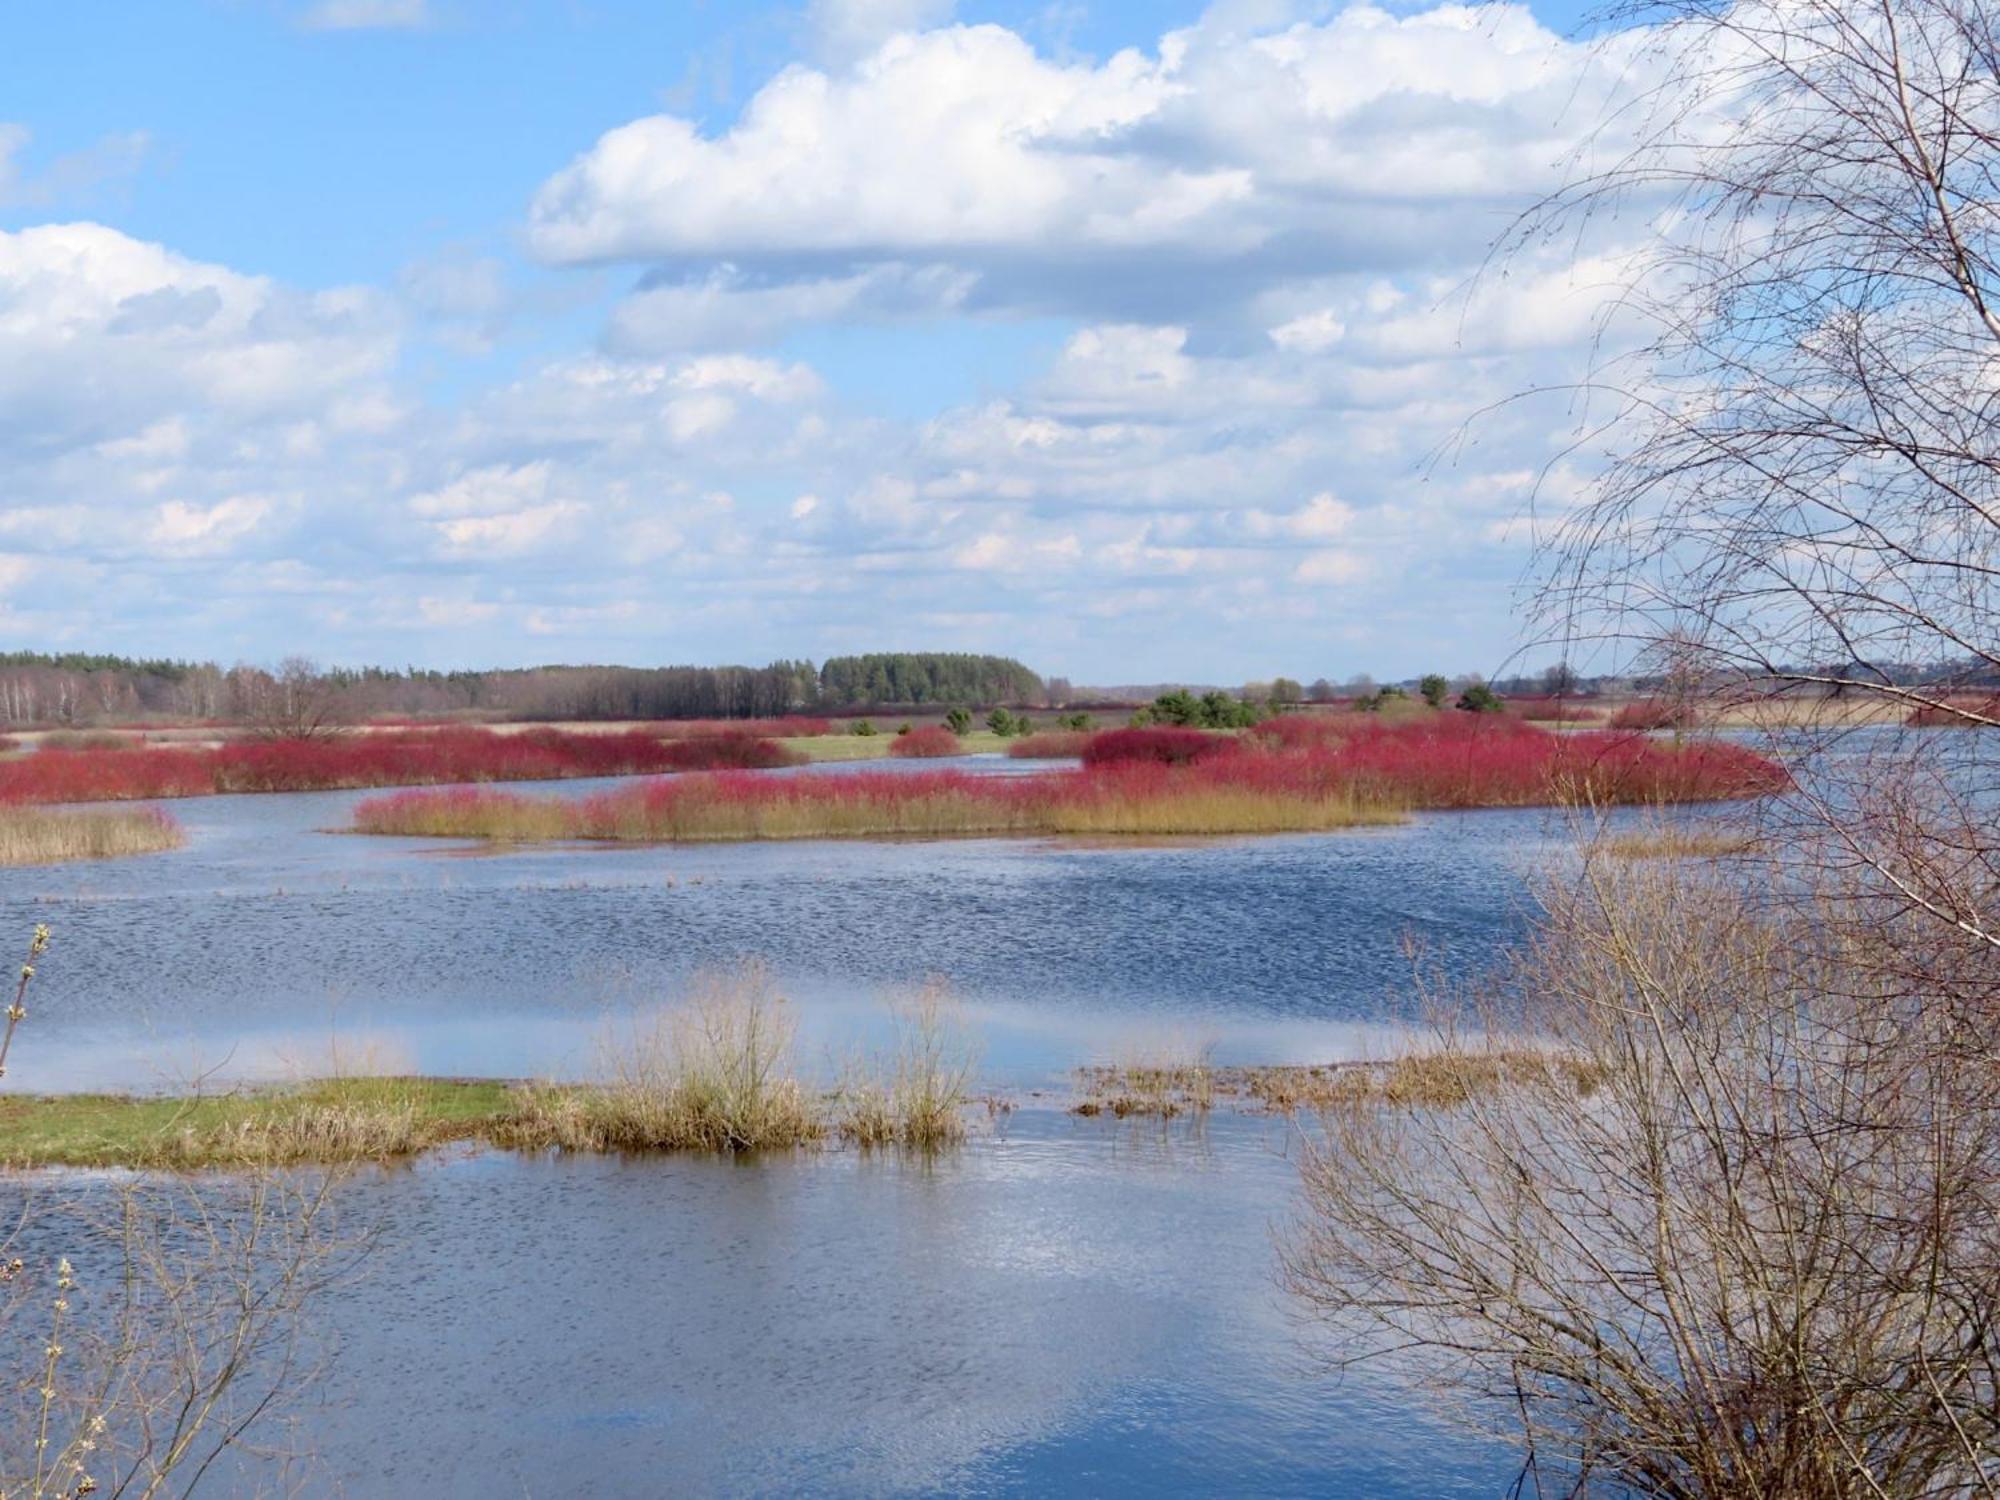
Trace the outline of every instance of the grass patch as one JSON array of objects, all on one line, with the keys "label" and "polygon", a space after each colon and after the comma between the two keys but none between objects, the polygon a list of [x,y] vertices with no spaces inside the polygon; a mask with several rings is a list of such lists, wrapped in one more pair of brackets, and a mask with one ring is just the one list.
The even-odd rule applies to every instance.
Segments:
[{"label": "grass patch", "polygon": [[157,809],[98,811],[55,811],[0,807],[0,866],[36,865],[139,855],[177,849],[185,843],[185,835],[178,822]]},{"label": "grass patch", "polygon": [[49,1166],[175,1169],[385,1160],[415,1154],[452,1140],[483,1136],[512,1109],[513,1088],[505,1083],[393,1078],[322,1081],[287,1089],[251,1090],[191,1098],[84,1095],[0,1097],[0,1163],[10,1167]]},{"label": "grass patch", "polygon": [[1400,821],[1401,806],[1367,800],[1343,788],[1265,786],[1216,780],[1186,781],[1172,768],[1129,764],[1108,771],[999,778],[952,772],[777,778],[712,776],[653,783],[582,799],[545,798],[467,789],[436,793],[406,792],[372,800],[354,810],[355,831],[374,834],[488,839],[509,842],[559,840],[671,842],[907,837],[1230,835],[1338,829]]},{"label": "grass patch", "polygon": [[962,1140],[976,1054],[946,993],[935,985],[895,1011],[896,1043],[886,1059],[857,1061],[837,1089],[812,1087],[794,1069],[791,1011],[765,971],[754,965],[732,974],[700,978],[685,1003],[628,1025],[604,1041],[600,1080],[583,1084],[530,1084],[414,1078],[348,1078],[195,1097],[102,1095],[0,1096],[0,1166],[190,1170],[393,1161],[459,1140],[505,1148],[578,1152],[747,1152],[791,1149],[832,1141],[933,1150]]},{"label": "grass patch", "polygon": [[1588,1064],[1554,1054],[1522,1049],[1454,1050],[1408,1054],[1388,1060],[1309,1065],[1211,1067],[1204,1058],[1175,1063],[1148,1062],[1078,1069],[1078,1099],[1071,1112],[1084,1116],[1149,1116],[1167,1119],[1186,1113],[1203,1113],[1226,1101],[1256,1111],[1283,1114],[1371,1104],[1404,1109],[1456,1109],[1508,1086],[1558,1086],[1587,1093],[1598,1081]]}]

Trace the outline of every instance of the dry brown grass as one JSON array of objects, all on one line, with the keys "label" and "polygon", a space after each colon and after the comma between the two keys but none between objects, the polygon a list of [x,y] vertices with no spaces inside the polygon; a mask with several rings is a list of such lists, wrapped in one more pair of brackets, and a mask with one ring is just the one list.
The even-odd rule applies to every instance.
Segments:
[{"label": "dry brown grass", "polygon": [[1220,1101],[1235,1101],[1248,1108],[1282,1115],[1369,1104],[1401,1109],[1447,1109],[1459,1107],[1511,1085],[1544,1087],[1553,1084],[1586,1093],[1595,1086],[1595,1076],[1588,1064],[1559,1054],[1517,1049],[1493,1050],[1448,1049],[1432,1052],[1414,1052],[1390,1059],[1311,1065],[1212,1067],[1205,1061],[1091,1067],[1077,1071],[1082,1098],[1071,1112],[1084,1115],[1172,1117],[1208,1111]]},{"label": "dry brown grass", "polygon": [[37,865],[155,853],[182,847],[186,838],[179,824],[158,809],[79,811],[13,807],[0,810],[0,866]]},{"label": "dry brown grass", "polygon": [[1077,1075],[1083,1098],[1073,1111],[1084,1116],[1107,1114],[1120,1118],[1139,1116],[1169,1119],[1185,1113],[1203,1113],[1213,1108],[1218,1090],[1217,1075],[1206,1047],[1173,1049],[1115,1064],[1079,1068]]},{"label": "dry brown grass", "polygon": [[966,1133],[964,1111],[970,1099],[978,1051],[948,990],[935,981],[895,1011],[897,1040],[886,1070],[860,1063],[850,1067],[834,1099],[835,1126],[841,1135],[867,1148],[895,1144],[924,1151],[961,1141]]},{"label": "dry brown grass", "polygon": [[1679,859],[1722,858],[1753,853],[1760,847],[1759,841],[1748,833],[1714,825],[1647,828],[1603,838],[1594,848],[1618,859]]},{"label": "dry brown grass", "polygon": [[793,1147],[820,1139],[828,1132],[822,1109],[791,1069],[795,1022],[766,969],[751,964],[733,975],[702,975],[684,1005],[635,1024],[605,1052],[606,1081],[590,1087],[539,1085],[521,1090],[512,1113],[495,1131],[502,1144],[576,1151],[748,1151]]}]

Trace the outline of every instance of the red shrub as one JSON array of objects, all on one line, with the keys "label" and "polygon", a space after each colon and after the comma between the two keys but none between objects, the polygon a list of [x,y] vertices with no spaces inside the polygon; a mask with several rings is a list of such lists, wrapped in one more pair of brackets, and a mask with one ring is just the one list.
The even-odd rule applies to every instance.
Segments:
[{"label": "red shrub", "polygon": [[954,756],[962,753],[963,748],[958,736],[944,726],[928,726],[895,736],[889,744],[889,755],[904,758],[937,758]]},{"label": "red shrub", "polygon": [[471,726],[430,730],[346,735],[322,740],[247,740],[204,749],[149,746],[115,751],[46,749],[0,764],[0,803],[85,801],[382,786],[629,775],[718,767],[763,767],[793,763],[799,758],[768,740],[742,734],[670,743],[643,732],[573,733],[544,727],[511,734]]},{"label": "red shrub", "polygon": [[669,765],[675,770],[764,769],[803,764],[807,757],[764,736],[738,731],[664,742]]},{"label": "red shrub", "polygon": [[1129,761],[1150,762],[1166,765],[1189,765],[1236,753],[1241,748],[1235,739],[1201,730],[1184,728],[1153,727],[1112,730],[1091,736],[1081,755],[1085,765],[1094,767]]}]

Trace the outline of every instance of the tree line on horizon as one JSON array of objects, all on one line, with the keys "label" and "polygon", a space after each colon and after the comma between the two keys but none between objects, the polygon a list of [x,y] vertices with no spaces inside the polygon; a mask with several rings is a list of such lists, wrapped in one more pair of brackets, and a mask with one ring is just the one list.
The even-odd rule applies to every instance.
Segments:
[{"label": "tree line on horizon", "polygon": [[0,723],[12,725],[89,723],[156,717],[199,720],[246,720],[269,716],[271,705],[307,695],[336,700],[343,717],[474,713],[529,720],[755,718],[851,707],[1045,702],[1047,687],[1040,676],[1013,658],[966,653],[906,652],[834,657],[817,666],[808,660],[782,660],[760,667],[735,665],[644,667],[558,664],[512,669],[442,671],[418,668],[320,668],[296,656],[272,668],[163,658],[139,659],[102,653],[0,652]]},{"label": "tree line on horizon", "polygon": [[[273,668],[108,654],[0,651],[0,726],[87,724],[161,718],[202,721],[256,721],[306,691],[336,702],[342,718],[466,714],[530,720],[743,719],[853,709],[1002,705],[1048,707],[1103,706],[1114,700],[1145,703],[1176,691],[1286,707],[1304,703],[1369,702],[1441,680],[1454,697],[1479,686],[1501,695],[1657,694],[1674,684],[1673,664],[1622,676],[1585,676],[1561,661],[1533,674],[1487,679],[1475,673],[1380,683],[1367,674],[1302,683],[1282,676],[1229,689],[1189,681],[1129,689],[1075,688],[1066,677],[1043,678],[1018,660],[998,655],[948,652],[874,653],[751,665],[633,667],[571,663],[481,670],[316,667],[296,657]],[[1980,685],[1992,677],[1974,662],[1924,664],[1886,663],[1874,670],[1884,684]]]}]

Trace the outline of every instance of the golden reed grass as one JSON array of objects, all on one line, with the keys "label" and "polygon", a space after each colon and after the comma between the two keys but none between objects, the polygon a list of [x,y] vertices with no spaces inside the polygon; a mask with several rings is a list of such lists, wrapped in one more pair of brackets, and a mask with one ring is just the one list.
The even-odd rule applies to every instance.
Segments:
[{"label": "golden reed grass", "polygon": [[13,807],[0,809],[0,866],[21,866],[139,855],[180,848],[186,841],[180,825],[158,809],[118,810],[49,810]]}]

